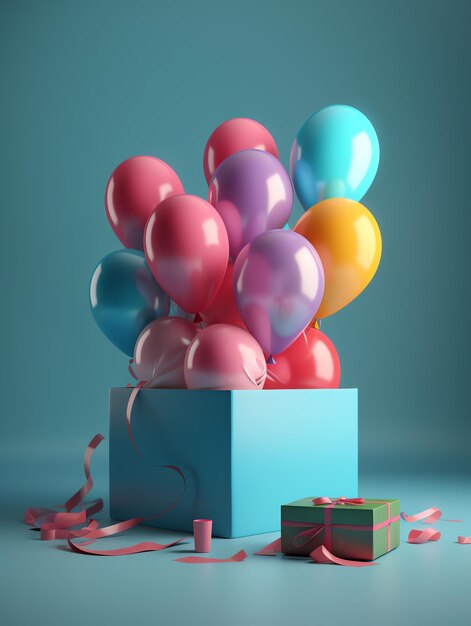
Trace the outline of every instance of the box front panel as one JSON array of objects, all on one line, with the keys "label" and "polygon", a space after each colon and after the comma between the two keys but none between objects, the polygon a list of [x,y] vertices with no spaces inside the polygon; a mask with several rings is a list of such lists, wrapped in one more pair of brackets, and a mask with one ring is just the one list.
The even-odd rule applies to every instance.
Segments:
[{"label": "box front panel", "polygon": [[192,531],[192,520],[196,518],[212,518],[214,535],[231,536],[230,392],[219,392],[176,390],[143,390],[138,393],[132,412],[132,431],[141,456],[135,451],[129,438],[125,416],[126,406],[131,390],[124,388],[111,389],[110,400],[110,500],[111,516],[117,519],[125,519],[136,516],[151,518],[169,506],[178,496],[182,489],[182,478],[175,472],[156,465],[175,465],[183,469],[187,482],[187,489],[182,499],[172,511],[147,523],[151,525],[175,530]]}]

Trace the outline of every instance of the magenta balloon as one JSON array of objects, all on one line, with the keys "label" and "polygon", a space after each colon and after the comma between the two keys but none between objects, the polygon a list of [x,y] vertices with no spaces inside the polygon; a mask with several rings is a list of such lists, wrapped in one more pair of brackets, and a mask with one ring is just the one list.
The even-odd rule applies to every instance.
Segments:
[{"label": "magenta balloon", "polygon": [[106,188],[105,197],[105,205],[108,219],[113,230],[124,246],[128,248],[143,250],[143,233],[147,220],[152,212],[161,201],[176,194],[183,194],[184,190],[182,184],[174,170],[166,163],[155,157],[149,156],[134,156],[124,161],[112,172]]},{"label": "magenta balloon", "polygon": [[160,203],[150,217],[146,225],[144,237],[144,248],[148,265],[155,278],[159,276],[158,282],[162,287],[179,306],[189,313],[197,313],[206,309],[216,295],[225,275],[229,256],[229,247],[227,233],[222,219],[213,206],[203,199],[192,195],[183,194],[170,197]]},{"label": "magenta balloon", "polygon": [[137,340],[134,353],[134,368],[139,379],[149,381],[148,386],[154,388],[186,388],[184,373],[185,354],[191,342],[196,336],[199,330],[198,326],[187,320],[174,317],[165,317],[152,322],[144,328]]},{"label": "magenta balloon", "polygon": [[227,157],[216,170],[209,187],[209,201],[221,215],[228,233],[231,258],[235,260],[240,250],[257,236],[268,230],[282,228],[289,219],[293,201],[293,196],[290,178],[278,159],[268,152],[257,150],[244,150]]},{"label": "magenta balloon", "polygon": [[292,231],[284,230],[273,230],[262,234],[244,248],[237,258],[234,269],[233,282],[238,308],[247,327],[266,353],[270,355],[281,353],[295,340],[311,321],[320,306],[324,290],[324,274],[321,261],[314,247],[302,236]]},{"label": "magenta balloon", "polygon": [[189,346],[185,360],[185,378],[188,389],[212,389],[221,390],[262,389],[266,378],[267,369],[265,359],[261,348],[254,338],[245,330],[228,324],[215,324],[201,330]]}]

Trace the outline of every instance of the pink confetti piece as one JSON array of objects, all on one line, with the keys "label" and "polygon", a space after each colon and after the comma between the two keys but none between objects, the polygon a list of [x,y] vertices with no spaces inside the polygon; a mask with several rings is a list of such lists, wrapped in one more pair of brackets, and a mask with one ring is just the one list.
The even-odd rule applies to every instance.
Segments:
[{"label": "pink confetti piece", "polygon": [[458,536],[457,540],[458,544],[471,544],[471,536]]},{"label": "pink confetti piece", "polygon": [[195,564],[218,563],[241,562],[245,560],[248,555],[244,550],[241,550],[228,558],[222,559],[207,557],[191,556],[175,559],[176,562]]}]

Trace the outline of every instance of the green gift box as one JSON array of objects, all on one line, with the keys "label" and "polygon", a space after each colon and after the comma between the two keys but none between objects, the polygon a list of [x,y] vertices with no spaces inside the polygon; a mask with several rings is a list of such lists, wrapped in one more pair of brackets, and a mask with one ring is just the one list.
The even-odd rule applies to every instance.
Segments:
[{"label": "green gift box", "polygon": [[400,540],[400,501],[395,499],[331,498],[311,498],[302,499],[281,506],[281,551],[286,554],[307,556],[318,546],[323,545],[337,557],[354,560],[373,560],[397,547]]}]

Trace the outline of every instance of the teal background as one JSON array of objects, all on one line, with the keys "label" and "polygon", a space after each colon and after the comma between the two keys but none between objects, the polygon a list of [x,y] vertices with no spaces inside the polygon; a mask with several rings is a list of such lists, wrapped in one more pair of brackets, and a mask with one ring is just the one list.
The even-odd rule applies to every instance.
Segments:
[{"label": "teal background", "polygon": [[469,166],[469,2],[418,2],[314,2],[310,0],[241,2],[126,2],[2,1],[0,19],[1,231],[2,305],[2,454],[15,456],[18,443],[32,456],[45,446],[52,451],[63,441],[79,452],[90,435],[107,429],[107,387],[128,383],[126,358],[101,335],[88,309],[88,281],[98,259],[120,246],[105,217],[103,198],[108,175],[121,160],[133,154],[156,154],[176,168],[188,193],[206,195],[201,159],[206,139],[217,124],[233,116],[251,116],[266,125],[276,138],[284,165],[288,166],[290,146],[299,126],[311,112],[329,103],[347,103],[360,109],[372,120],[381,142],[380,170],[364,201],[382,228],[384,250],[381,266],[372,284],[356,302],[324,323],[323,329],[337,345],[343,367],[342,386],[360,389],[361,459],[363,469],[424,472],[469,469],[468,351],[469,256],[467,243],[471,224],[466,182]]},{"label": "teal background", "polygon": [[[465,0],[329,1],[302,0],[214,1],[42,1],[2,0],[0,7],[0,158],[2,299],[1,304],[1,554],[8,566],[1,569],[0,604],[6,626],[29,623],[82,624],[85,616],[116,625],[160,620],[161,624],[256,623],[284,624],[309,617],[334,623],[347,609],[349,624],[364,623],[364,614],[349,610],[358,601],[380,616],[383,623],[463,624],[469,614],[469,546],[456,546],[456,534],[471,534],[470,524],[441,524],[442,541],[424,546],[404,545],[408,528],[402,528],[402,546],[373,568],[353,570],[256,557],[243,564],[191,567],[171,562],[187,546],[162,555],[148,554],[120,559],[89,559],[64,552],[62,542],[45,544],[18,522],[25,507],[63,502],[82,482],[81,459],[84,447],[95,432],[107,432],[109,387],[128,383],[126,358],[101,335],[88,309],[88,280],[98,260],[120,246],[106,220],[103,199],[107,177],[118,163],[132,154],[156,154],[176,169],[189,193],[206,194],[201,161],[206,139],[217,124],[233,116],[251,116],[267,126],[276,139],[285,167],[296,130],[311,112],[330,103],[346,103],[361,109],[375,125],[382,149],[379,173],[364,201],[382,228],[384,249],[381,266],[372,284],[358,300],[322,325],[339,350],[343,367],[342,386],[360,388],[360,493],[366,497],[399,497],[406,513],[441,504],[447,518],[471,518],[469,479],[469,237],[471,222],[468,196],[470,124],[469,52],[471,4]],[[227,556],[244,546],[250,553],[275,537],[215,542],[215,555]],[[107,448],[105,443],[93,463],[97,495],[107,496]],[[139,528],[131,537],[113,540],[112,547],[136,540],[175,539],[175,534]]]}]

